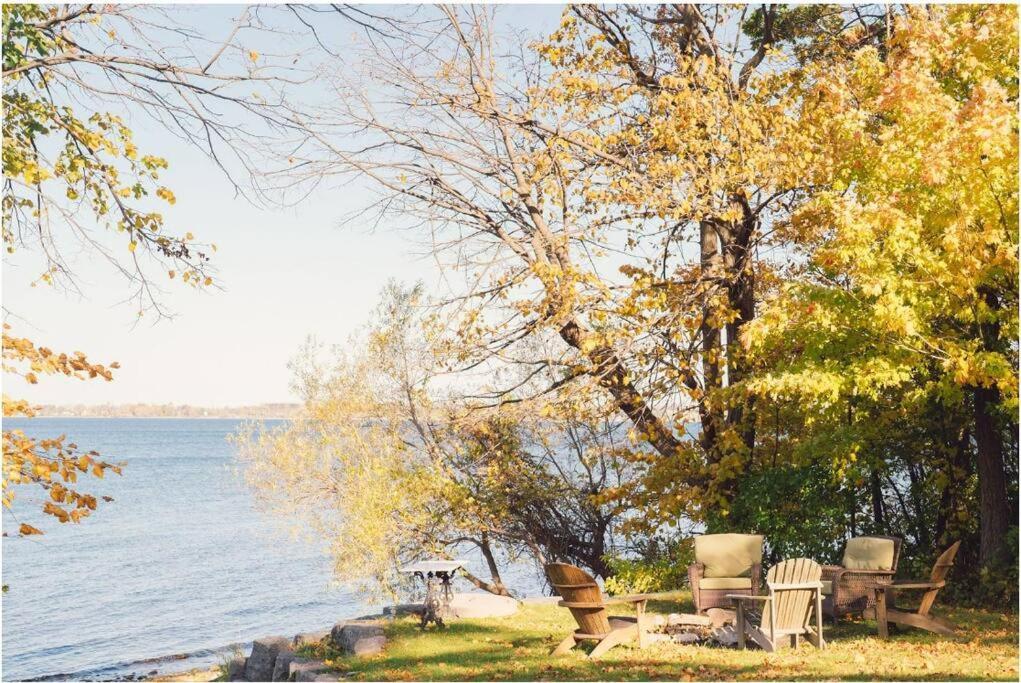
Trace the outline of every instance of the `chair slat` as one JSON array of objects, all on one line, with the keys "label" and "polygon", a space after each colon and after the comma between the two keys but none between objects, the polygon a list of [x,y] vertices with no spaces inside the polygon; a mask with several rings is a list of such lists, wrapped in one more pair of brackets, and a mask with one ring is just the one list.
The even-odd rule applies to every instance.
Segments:
[{"label": "chair slat", "polygon": [[599,587],[593,578],[581,569],[573,565],[558,563],[546,564],[546,571],[551,583],[563,599],[564,606],[569,608],[578,625],[580,633],[592,635],[606,635],[612,630]]}]

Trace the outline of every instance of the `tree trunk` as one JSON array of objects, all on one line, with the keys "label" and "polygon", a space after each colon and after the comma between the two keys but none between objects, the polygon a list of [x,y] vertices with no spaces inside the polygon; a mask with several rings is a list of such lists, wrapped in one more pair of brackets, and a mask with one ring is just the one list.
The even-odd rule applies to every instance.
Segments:
[{"label": "tree trunk", "polygon": [[481,551],[487,563],[491,578],[491,582],[487,582],[474,575],[465,568],[462,567],[462,572],[465,578],[476,587],[495,595],[512,597],[503,583],[500,574],[487,534],[483,533],[479,540],[474,541]]},{"label": "tree trunk", "polygon": [[677,456],[686,451],[683,441],[657,416],[641,393],[629,377],[621,360],[613,349],[602,343],[587,347],[585,342],[590,336],[589,332],[574,319],[569,319],[558,331],[562,339],[585,356],[594,366],[589,373],[613,398],[616,406],[629,418],[643,438],[663,456]]},{"label": "tree trunk", "polygon": [[972,473],[972,460],[970,451],[971,435],[970,428],[965,428],[959,435],[954,452],[954,457],[947,468],[947,483],[941,494],[933,535],[934,541],[941,546],[949,545],[954,540],[952,535],[955,528],[953,521],[956,517],[960,504],[960,499],[965,482]]},{"label": "tree trunk", "polygon": [[884,511],[884,507],[882,489],[880,475],[876,469],[872,467],[870,475],[870,487],[872,503],[874,524],[877,532],[881,533],[885,533],[887,528]]},{"label": "tree trunk", "polygon": [[979,488],[980,546],[980,563],[985,568],[1005,560],[1006,538],[1010,522],[1006,490],[1006,482],[1000,437],[992,411],[999,401],[999,392],[996,388],[984,387],[973,387],[975,437],[977,448],[977,465]]},{"label": "tree trunk", "polygon": [[[1010,521],[1006,489],[1006,480],[1001,440],[994,412],[1000,401],[1000,390],[994,386],[973,386],[972,391],[974,415],[974,427],[977,450],[977,467],[979,487],[980,529],[980,565],[988,567],[1006,560],[1006,536]],[[995,352],[1000,348],[1000,324],[995,318],[979,324],[979,333],[983,350]],[[979,288],[990,310],[997,313],[1000,309],[1001,304],[993,289]]]},{"label": "tree trunk", "polygon": [[499,584],[487,582],[475,576],[465,568],[461,569],[463,575],[471,584],[480,589],[496,595],[512,597],[503,584]]},{"label": "tree trunk", "polygon": [[500,573],[489,539],[488,534],[483,533],[479,547],[486,561],[492,581],[493,590],[489,591],[499,595],[510,595],[502,581]]},{"label": "tree trunk", "polygon": [[[744,380],[749,372],[740,347],[740,335],[744,326],[755,318],[754,275],[751,256],[749,252],[756,225],[755,220],[742,202],[734,200],[734,205],[745,213],[744,218],[731,224],[723,231],[722,247],[729,307],[737,316],[726,325],[727,337],[727,386],[733,386]],[[737,430],[745,447],[750,454],[755,443],[754,398],[750,396],[728,412],[728,424]]]},{"label": "tree trunk", "polygon": [[[714,391],[722,387],[721,356],[721,329],[710,322],[713,312],[708,301],[703,304],[701,339],[701,360],[703,379],[703,391],[699,405],[699,414],[701,425],[700,439],[703,449],[710,461],[717,459],[718,421],[717,411],[709,404]],[[715,222],[703,219],[700,223],[700,263],[703,282],[707,298],[712,287],[709,283],[712,279],[722,276],[718,242],[719,236]]]}]

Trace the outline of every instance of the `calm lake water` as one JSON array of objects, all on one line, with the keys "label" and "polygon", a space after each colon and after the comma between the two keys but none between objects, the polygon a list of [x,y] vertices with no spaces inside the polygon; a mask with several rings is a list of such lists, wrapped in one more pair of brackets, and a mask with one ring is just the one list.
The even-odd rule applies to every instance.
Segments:
[{"label": "calm lake water", "polygon": [[[330,561],[318,547],[288,537],[278,522],[255,510],[251,495],[233,472],[232,448],[225,439],[239,427],[239,420],[38,418],[30,420],[4,420],[4,428],[19,428],[31,435],[66,435],[83,449],[98,449],[107,460],[127,462],[123,476],[83,480],[83,490],[116,498],[79,525],[64,525],[35,511],[41,495],[29,489],[20,490],[14,515],[4,512],[3,529],[16,534],[18,522],[28,522],[48,532],[42,537],[3,539],[2,577],[9,590],[2,598],[2,680],[42,678],[113,678],[152,671],[169,672],[217,663],[228,657],[233,645],[269,635],[287,635],[326,628],[339,620],[379,610],[332,580]],[[506,578],[536,585],[531,570],[521,569]],[[483,573],[483,563],[474,561],[473,571]]]}]

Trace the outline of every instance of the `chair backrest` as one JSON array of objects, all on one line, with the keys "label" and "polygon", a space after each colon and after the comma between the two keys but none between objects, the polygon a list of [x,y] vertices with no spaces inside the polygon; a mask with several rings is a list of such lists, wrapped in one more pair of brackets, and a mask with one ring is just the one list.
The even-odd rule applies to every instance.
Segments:
[{"label": "chair backrest", "polygon": [[848,569],[883,570],[896,571],[902,539],[893,536],[872,535],[852,538],[847,541],[841,565]]},{"label": "chair backrest", "polygon": [[822,567],[811,559],[799,558],[781,562],[771,568],[767,574],[767,587],[772,597],[763,610],[761,625],[763,630],[767,632],[772,628],[781,629],[801,629],[808,625],[815,603],[815,589],[821,589]]},{"label": "chair backrest", "polygon": [[760,563],[762,559],[763,536],[751,534],[708,534],[695,537],[695,559],[704,565],[704,577],[709,578],[727,578],[746,577],[751,575],[752,565]]},{"label": "chair backrest", "polygon": [[611,631],[608,615],[599,586],[588,573],[576,566],[560,563],[550,563],[545,566],[546,574],[554,588],[570,610],[577,623],[581,633],[593,635],[604,635]]},{"label": "chair backrest", "polygon": [[957,541],[941,554],[934,564],[929,581],[938,582],[944,581],[951,568],[960,545],[960,541]]}]

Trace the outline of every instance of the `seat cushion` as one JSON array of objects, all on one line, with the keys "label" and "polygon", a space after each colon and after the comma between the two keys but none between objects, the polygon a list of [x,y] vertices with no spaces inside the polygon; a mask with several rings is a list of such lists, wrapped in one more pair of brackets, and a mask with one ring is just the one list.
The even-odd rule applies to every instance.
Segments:
[{"label": "seat cushion", "polygon": [[750,577],[752,564],[761,563],[763,538],[761,535],[742,534],[713,534],[695,536],[695,559],[705,566],[704,577],[713,578]]},{"label": "seat cushion", "polygon": [[719,590],[724,589],[728,590],[741,589],[751,589],[751,579],[742,577],[733,577],[731,578],[704,578],[699,581],[699,588],[706,590]]},{"label": "seat cushion", "polygon": [[895,547],[894,540],[872,537],[858,537],[851,539],[847,542],[842,564],[846,569],[877,570],[892,570],[893,566]]},{"label": "seat cushion", "polygon": [[821,592],[822,595],[832,595],[832,581],[821,580],[822,587]]}]

